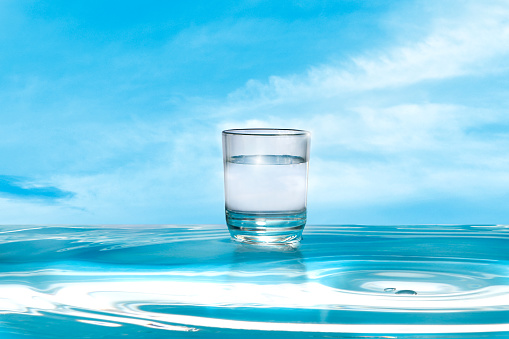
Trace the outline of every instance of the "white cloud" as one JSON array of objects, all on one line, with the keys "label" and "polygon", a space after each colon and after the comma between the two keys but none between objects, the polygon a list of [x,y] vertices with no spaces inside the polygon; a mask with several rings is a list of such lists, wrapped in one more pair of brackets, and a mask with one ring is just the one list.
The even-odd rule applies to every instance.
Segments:
[{"label": "white cloud", "polygon": [[370,52],[335,65],[323,65],[310,68],[305,74],[288,77],[272,76],[267,83],[252,80],[247,83],[245,87],[231,94],[231,101],[252,99],[256,102],[261,100],[275,103],[311,100],[345,95],[350,92],[406,86],[427,80],[438,80],[467,75],[488,73],[503,70],[507,71],[509,66],[499,59],[509,53],[509,5],[508,1],[490,2],[471,2],[451,3],[450,12],[445,16],[433,17],[431,21],[428,34],[420,41],[409,41],[404,44]]},{"label": "white cloud", "polygon": [[254,120],[231,122],[227,126],[254,127],[280,126],[309,129],[313,132],[309,182],[309,203],[325,206],[350,206],[393,205],[403,202],[450,197],[465,199],[478,199],[481,191],[484,196],[501,197],[509,191],[509,163],[505,150],[509,148],[509,138],[496,140],[468,135],[469,128],[491,122],[496,119],[498,114],[487,112],[480,114],[466,107],[449,105],[428,104],[424,105],[399,105],[377,109],[367,106],[357,107],[346,114],[342,113],[322,115],[316,115],[307,120],[302,118],[287,119],[272,117],[264,121]]},{"label": "white cloud", "polygon": [[[75,152],[65,156],[67,162],[64,168],[45,178],[45,184],[74,193],[73,198],[56,201],[26,201],[22,199],[0,199],[0,209],[3,223],[55,223],[59,224],[94,223],[217,223],[223,220],[222,162],[220,146],[220,134],[214,135],[198,124],[178,123],[166,118],[152,121],[110,124],[105,126],[84,126],[76,132],[75,145],[63,148]],[[32,178],[34,184],[38,183],[37,178]],[[206,220],[207,215],[213,219]]]},{"label": "white cloud", "polygon": [[304,73],[286,77],[272,76],[267,82],[249,81],[246,86],[231,94],[228,104],[219,109],[224,113],[223,127],[275,127],[308,129],[313,133],[309,185],[309,203],[324,206],[347,206],[396,205],[404,202],[450,198],[471,200],[482,199],[497,199],[509,193],[509,164],[506,151],[509,147],[509,136],[495,137],[491,133],[477,134],[472,132],[481,127],[496,124],[508,125],[509,119],[499,108],[469,106],[460,95],[445,102],[430,93],[415,99],[411,91],[427,91],[426,87],[417,87],[422,83],[428,85],[430,81],[439,84],[454,78],[491,77],[497,72],[509,72],[509,63],[505,62],[509,53],[509,1],[485,3],[469,2],[455,3],[455,8],[446,14],[435,16],[430,23],[429,32],[422,40],[407,42],[381,50],[371,51],[347,61],[313,67]]}]

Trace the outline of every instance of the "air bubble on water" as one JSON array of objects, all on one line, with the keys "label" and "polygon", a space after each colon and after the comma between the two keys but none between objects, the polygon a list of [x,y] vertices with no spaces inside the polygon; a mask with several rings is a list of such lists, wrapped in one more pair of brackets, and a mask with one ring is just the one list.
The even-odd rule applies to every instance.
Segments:
[{"label": "air bubble on water", "polygon": [[398,291],[394,294],[403,295],[417,295],[417,292],[416,292],[412,290],[402,290]]},{"label": "air bubble on water", "polygon": [[386,288],[385,287],[384,292],[392,292],[396,291],[396,288]]}]

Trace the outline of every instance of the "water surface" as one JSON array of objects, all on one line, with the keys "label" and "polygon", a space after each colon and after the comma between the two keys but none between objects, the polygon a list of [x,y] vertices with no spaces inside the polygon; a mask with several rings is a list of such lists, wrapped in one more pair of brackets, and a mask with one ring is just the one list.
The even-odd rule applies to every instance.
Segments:
[{"label": "water surface", "polygon": [[298,245],[261,246],[237,243],[231,240],[225,225],[173,226],[124,225],[118,226],[5,226],[0,228],[0,338],[104,338],[121,337],[144,338],[269,338],[274,337],[311,338],[508,338],[509,332],[509,228],[505,226],[368,226],[354,225],[306,227],[303,241]]}]

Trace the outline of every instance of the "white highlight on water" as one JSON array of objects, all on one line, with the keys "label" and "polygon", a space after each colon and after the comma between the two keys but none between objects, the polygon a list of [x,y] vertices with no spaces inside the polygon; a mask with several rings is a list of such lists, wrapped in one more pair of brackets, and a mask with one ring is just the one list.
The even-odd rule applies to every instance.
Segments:
[{"label": "white highlight on water", "polygon": [[[44,311],[48,313],[72,316],[94,320],[129,324],[174,331],[197,331],[198,327],[202,327],[273,331],[335,333],[451,333],[498,332],[509,332],[509,323],[485,324],[449,324],[445,325],[427,324],[371,324],[274,322],[250,321],[143,311],[139,306],[169,304],[206,305],[214,306],[219,305],[261,307],[265,306],[286,308],[323,309],[330,309],[330,305],[338,305],[377,306],[384,310],[388,306],[397,306],[406,312],[440,309],[439,304],[444,305],[443,310],[459,308],[455,311],[461,311],[466,305],[470,307],[505,306],[503,295],[507,295],[507,286],[494,286],[485,292],[487,299],[465,298],[457,297],[440,300],[435,297],[412,299],[412,305],[416,303],[421,305],[416,309],[408,308],[410,299],[403,296],[395,298],[392,294],[385,297],[375,298],[368,294],[353,294],[343,291],[326,287],[318,283],[305,283],[300,285],[280,284],[257,285],[248,283],[232,284],[193,282],[170,281],[134,281],[70,283],[53,285],[51,293],[38,292],[26,286],[0,286],[0,297],[17,295],[17,303],[22,303],[13,311],[24,312],[35,309]],[[45,301],[46,307],[36,303],[37,299]],[[70,307],[59,307],[66,304]]]}]

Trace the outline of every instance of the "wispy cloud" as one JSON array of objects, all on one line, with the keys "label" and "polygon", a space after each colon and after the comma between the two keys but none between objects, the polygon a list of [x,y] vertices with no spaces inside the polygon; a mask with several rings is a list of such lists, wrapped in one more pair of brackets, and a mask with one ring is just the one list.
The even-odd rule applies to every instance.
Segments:
[{"label": "wispy cloud", "polygon": [[406,41],[397,45],[370,51],[347,60],[338,61],[336,65],[330,64],[312,67],[305,74],[288,77],[272,76],[267,83],[256,81],[249,81],[245,87],[231,94],[232,101],[252,99],[257,100],[265,99],[270,102],[313,100],[348,95],[354,92],[401,87],[428,80],[438,80],[467,75],[483,75],[509,70],[504,58],[509,52],[509,4],[505,1],[479,3],[472,1],[450,4],[454,9],[454,14],[431,16],[427,34],[418,41]]}]

